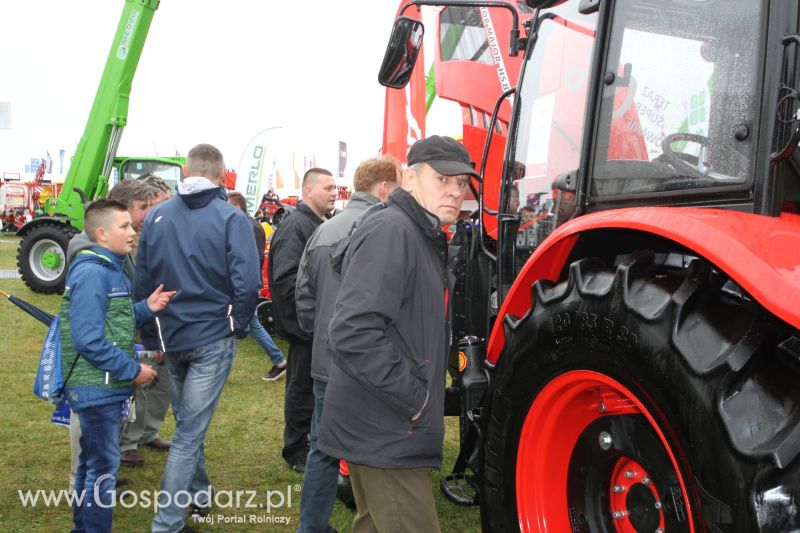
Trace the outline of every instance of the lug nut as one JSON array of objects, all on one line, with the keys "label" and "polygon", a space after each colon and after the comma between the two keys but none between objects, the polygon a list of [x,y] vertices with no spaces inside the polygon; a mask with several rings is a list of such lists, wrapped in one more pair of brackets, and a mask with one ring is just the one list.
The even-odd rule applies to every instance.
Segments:
[{"label": "lug nut", "polygon": [[637,473],[635,471],[629,470],[624,473],[625,478],[629,478],[628,479],[636,477]]},{"label": "lug nut", "polygon": [[613,492],[615,493],[619,493],[624,492],[625,489],[624,486],[619,485],[615,485],[613,488]]},{"label": "lug nut", "polygon": [[613,514],[613,518],[619,520],[617,519],[621,519],[627,514],[623,511],[614,511]]},{"label": "lug nut", "polygon": [[644,485],[648,485],[650,483],[650,479],[648,477],[644,477],[641,481],[642,484]]},{"label": "lug nut", "polygon": [[660,510],[662,507],[662,505],[660,501],[656,501],[654,505],[655,509]]},{"label": "lug nut", "polygon": [[610,449],[613,443],[613,439],[611,435],[606,431],[602,431],[599,435],[599,444],[602,450],[606,451]]}]

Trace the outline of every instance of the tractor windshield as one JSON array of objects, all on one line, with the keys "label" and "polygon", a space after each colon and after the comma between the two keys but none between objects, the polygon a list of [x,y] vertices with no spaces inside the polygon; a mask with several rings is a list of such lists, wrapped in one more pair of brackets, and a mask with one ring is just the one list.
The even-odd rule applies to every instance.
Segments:
[{"label": "tractor windshield", "polygon": [[533,52],[526,60],[516,108],[518,112],[516,134],[513,139],[513,180],[519,194],[519,205],[513,200],[509,210],[515,213],[518,207],[529,205],[537,218],[546,216],[553,204],[555,180],[560,175],[579,168],[590,67],[595,40],[596,15],[582,15],[577,11],[578,2],[567,2],[541,15],[538,36]]},{"label": "tractor windshield", "polygon": [[594,148],[590,194],[595,197],[612,197],[716,187],[736,187],[746,183],[753,170],[756,134],[757,96],[759,36],[765,3],[748,0],[668,0],[648,1],[618,0],[615,5],[606,62],[602,75],[603,85]]}]

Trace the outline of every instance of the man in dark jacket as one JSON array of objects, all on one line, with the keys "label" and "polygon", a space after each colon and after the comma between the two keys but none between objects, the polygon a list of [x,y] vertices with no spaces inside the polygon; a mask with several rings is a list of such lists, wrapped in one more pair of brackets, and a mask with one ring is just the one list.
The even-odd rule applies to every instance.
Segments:
[{"label": "man in dark jacket", "polygon": [[185,499],[180,494],[187,492],[192,496],[192,507],[210,506],[212,491],[205,464],[203,441],[232,365],[238,338],[244,337],[255,308],[261,283],[255,241],[251,225],[244,213],[229,203],[221,186],[226,172],[221,152],[211,145],[201,144],[188,151],[186,177],[178,186],[178,195],[158,205],[147,215],[139,243],[136,265],[136,294],[147,294],[156,281],[163,281],[166,288],[177,291],[170,307],[156,317],[158,345],[165,353],[171,376],[170,397],[176,422],[172,444],[161,480],[159,511],[152,523],[152,532],[175,532],[183,529]]},{"label": "man in dark jacket", "polygon": [[328,521],[336,498],[339,459],[322,454],[316,447],[319,424],[321,418],[330,362],[328,343],[328,326],[332,317],[339,286],[339,273],[333,270],[330,260],[340,241],[346,237],[357,218],[369,207],[388,200],[389,195],[398,185],[400,171],[399,162],[394,158],[387,156],[367,160],[361,163],[356,170],[353,183],[355,191],[342,212],[319,227],[308,242],[300,262],[295,295],[298,322],[303,330],[313,336],[311,371],[315,401],[310,433],[310,448],[306,464],[301,504],[299,533],[318,533],[331,531]]},{"label": "man in dark jacket", "polygon": [[336,196],[336,182],[328,170],[313,167],[305,173],[302,183],[302,200],[292,214],[280,222],[272,237],[268,259],[268,282],[273,301],[273,307],[277,334],[289,342],[287,375],[285,389],[284,412],[285,424],[282,456],[292,469],[303,472],[309,447],[309,434],[314,402],[311,369],[312,336],[303,331],[298,324],[295,306],[295,287],[299,264],[306,243],[317,227],[323,222],[334,207]]},{"label": "man in dark jacket", "polygon": [[434,532],[439,530],[431,483],[431,467],[441,467],[444,426],[444,389],[449,334],[446,323],[447,240],[441,225],[455,222],[474,169],[466,149],[449,137],[433,136],[415,143],[407,155],[410,168],[404,171],[401,187],[392,193],[387,208],[367,214],[349,240],[343,257],[341,285],[329,331],[332,358],[318,443],[321,452],[348,460],[357,510],[352,532]]}]

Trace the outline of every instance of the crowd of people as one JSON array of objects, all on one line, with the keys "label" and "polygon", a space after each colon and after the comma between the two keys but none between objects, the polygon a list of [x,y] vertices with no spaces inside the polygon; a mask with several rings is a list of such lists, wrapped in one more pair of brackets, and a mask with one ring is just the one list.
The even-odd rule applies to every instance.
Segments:
[{"label": "crowd of people", "polygon": [[[60,314],[63,324],[65,394],[72,411],[73,490],[98,493],[105,504],[123,480],[116,475],[120,465],[142,466],[140,445],[168,451],[159,494],[166,496],[150,526],[153,532],[195,531],[185,522],[186,512],[204,514],[212,507],[214,490],[205,463],[204,440],[234,361],[238,341],[249,335],[264,349],[272,365],[264,380],[285,376],[283,458],[288,467],[304,475],[298,532],[327,532],[336,496],[339,460],[348,461],[356,509],[353,532],[439,531],[430,469],[441,467],[444,432],[444,386],[449,333],[447,300],[452,279],[446,268],[448,241],[443,226],[456,222],[471,176],[478,177],[465,147],[448,137],[433,136],[416,142],[409,151],[407,167],[388,155],[366,160],[355,170],[353,195],[345,209],[333,216],[337,190],[332,173],[319,167],[306,171],[297,208],[274,229],[267,261],[277,334],[289,342],[286,359],[254,314],[261,286],[265,244],[264,227],[247,213],[245,197],[224,191],[225,165],[220,151],[205,143],[191,149],[176,197],[155,175],[124,181],[86,209],[85,232],[73,239],[68,252],[69,268]],[[111,531],[112,505],[92,505],[89,498],[73,506],[74,531]],[[159,438],[159,428],[171,403],[176,428],[171,443]],[[135,338],[148,358],[136,361]],[[179,491],[191,495],[190,502],[177,501]]]}]

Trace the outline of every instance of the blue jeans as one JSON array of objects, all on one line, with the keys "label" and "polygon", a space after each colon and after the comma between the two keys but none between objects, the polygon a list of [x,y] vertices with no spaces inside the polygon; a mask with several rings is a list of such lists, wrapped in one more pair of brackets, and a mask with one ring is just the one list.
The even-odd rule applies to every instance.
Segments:
[{"label": "blue jeans", "polygon": [[313,385],[313,390],[315,398],[315,405],[311,421],[310,438],[310,449],[307,456],[301,500],[300,525],[297,532],[302,533],[327,533],[332,530],[328,523],[336,498],[339,467],[339,459],[333,458],[319,451],[316,446],[327,383],[314,378]]},{"label": "blue jeans", "polygon": [[253,315],[250,321],[250,329],[249,334],[261,347],[268,355],[273,364],[277,366],[281,365],[285,362],[281,351],[276,345],[271,337],[261,324],[257,315]]},{"label": "blue jeans", "polygon": [[116,477],[120,462],[119,440],[121,428],[121,402],[117,402],[83,409],[79,413],[81,431],[80,444],[81,449],[74,484],[76,493],[80,497],[83,490],[83,498],[79,506],[76,501],[73,506],[74,533],[91,532],[112,532],[112,515]]},{"label": "blue jeans", "polygon": [[152,532],[176,532],[182,530],[185,508],[191,503],[198,506],[208,506],[211,487],[205,464],[203,441],[218,403],[222,390],[231,370],[237,344],[236,337],[230,336],[190,350],[167,353],[166,358],[172,378],[170,382],[170,397],[176,422],[172,443],[161,479],[161,491],[166,494],[159,496],[159,511],[151,525]]}]

